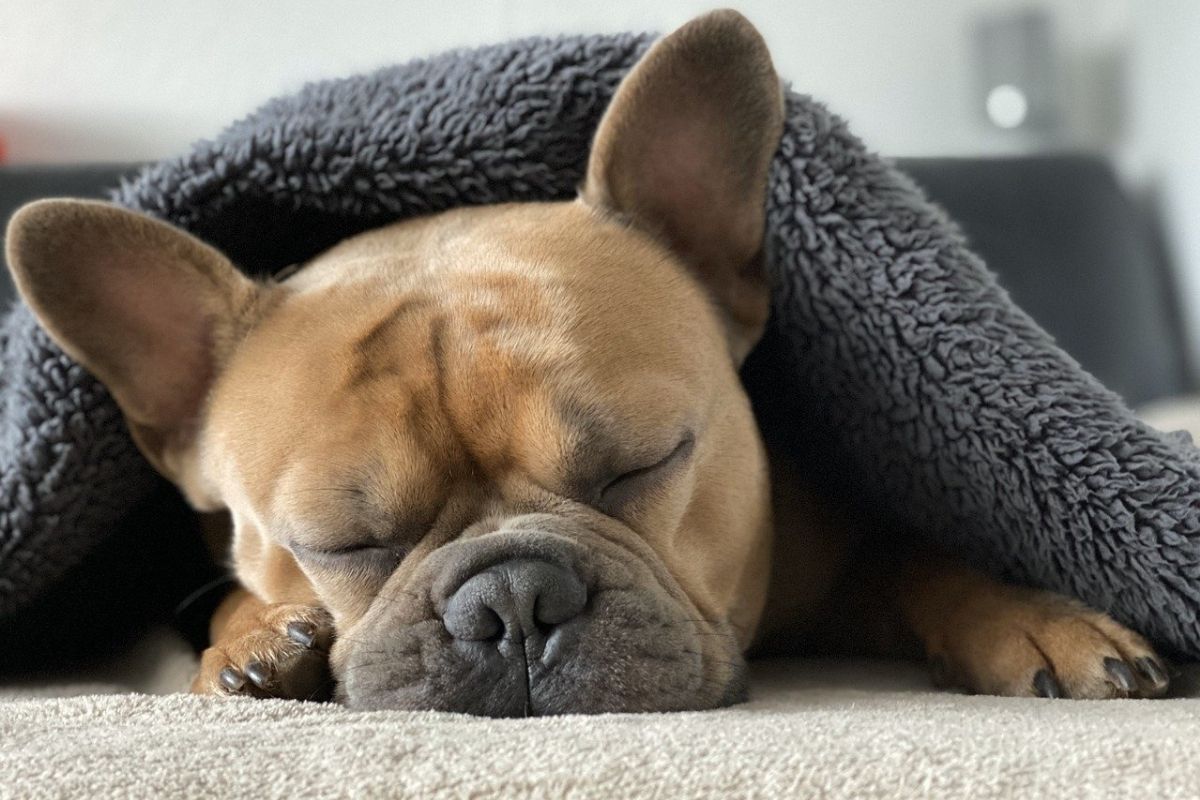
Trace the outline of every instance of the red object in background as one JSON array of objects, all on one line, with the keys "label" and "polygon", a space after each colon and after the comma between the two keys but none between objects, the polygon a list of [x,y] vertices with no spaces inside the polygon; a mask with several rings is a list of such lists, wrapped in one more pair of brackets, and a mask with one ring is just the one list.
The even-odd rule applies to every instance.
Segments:
[{"label": "red object in background", "polygon": [[7,151],[6,144],[3,138],[4,137],[0,137],[0,164],[2,164],[6,161]]}]

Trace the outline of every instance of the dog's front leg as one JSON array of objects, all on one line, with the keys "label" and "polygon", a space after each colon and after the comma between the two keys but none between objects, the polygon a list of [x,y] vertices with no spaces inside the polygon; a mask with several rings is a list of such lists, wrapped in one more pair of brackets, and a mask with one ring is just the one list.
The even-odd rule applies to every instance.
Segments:
[{"label": "dog's front leg", "polygon": [[238,588],[221,602],[210,623],[210,645],[202,655],[200,669],[191,687],[194,693],[226,694],[311,700],[327,700],[332,690],[327,655],[333,638],[332,620],[323,609],[309,605],[285,603],[265,604],[245,588]]},{"label": "dog's front leg", "polygon": [[923,645],[937,683],[974,692],[1003,695],[1090,698],[1159,696],[1166,691],[1169,681],[1161,660],[1143,638],[1103,613],[1063,595],[1005,584],[959,564],[936,557],[914,554],[905,560],[898,582],[900,611]]}]

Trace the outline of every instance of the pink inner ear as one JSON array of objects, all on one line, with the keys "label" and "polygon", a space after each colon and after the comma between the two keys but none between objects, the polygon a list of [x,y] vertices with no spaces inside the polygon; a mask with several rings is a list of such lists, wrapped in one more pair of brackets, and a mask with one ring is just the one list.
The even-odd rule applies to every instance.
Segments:
[{"label": "pink inner ear", "polygon": [[645,144],[636,173],[639,212],[650,217],[677,252],[701,270],[731,266],[729,259],[749,258],[753,251],[740,255],[748,246],[740,240],[744,200],[734,164],[725,163],[731,156],[722,125],[705,118],[703,111],[681,110],[670,119],[659,123],[655,132]]},{"label": "pink inner ear", "polygon": [[179,265],[157,265],[134,268],[127,264],[110,264],[95,267],[101,277],[96,286],[96,302],[92,313],[104,318],[95,319],[93,330],[108,328],[104,359],[121,375],[121,381],[110,381],[110,387],[132,418],[156,427],[174,427],[186,423],[197,412],[213,372],[211,316],[204,307],[205,298],[193,290],[196,282]]}]

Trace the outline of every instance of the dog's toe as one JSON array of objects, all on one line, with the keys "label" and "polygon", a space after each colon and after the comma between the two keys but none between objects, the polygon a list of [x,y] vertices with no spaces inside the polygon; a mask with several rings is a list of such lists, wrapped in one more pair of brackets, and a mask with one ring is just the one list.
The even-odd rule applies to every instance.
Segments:
[{"label": "dog's toe", "polygon": [[1162,694],[1169,686],[1169,678],[1165,667],[1154,658],[1146,655],[1135,659],[1134,665],[1140,682],[1146,686],[1152,694]]},{"label": "dog's toe", "polygon": [[1042,668],[1035,673],[1033,684],[1034,691],[1038,696],[1048,698],[1057,698],[1063,696],[1063,689],[1057,679],[1049,669]]},{"label": "dog's toe", "polygon": [[1169,686],[1168,672],[1149,644],[1140,636],[1104,614],[1069,599],[1043,592],[1021,591],[1008,594],[1002,603],[993,602],[970,611],[930,655],[930,668],[935,684],[981,693],[1030,697],[1091,699],[1156,697],[1165,693]]},{"label": "dog's toe", "polygon": [[328,652],[333,640],[332,620],[324,610],[307,606],[281,604],[265,607],[259,618],[259,625],[228,641],[223,641],[205,651],[202,657],[200,671],[193,685],[193,692],[310,700],[326,700],[331,696],[333,684],[328,665]]},{"label": "dog's toe", "polygon": [[272,687],[274,675],[274,671],[265,664],[260,661],[254,660],[245,665],[244,672],[245,676],[255,685],[264,690],[268,690]]},{"label": "dog's toe", "polygon": [[316,642],[316,629],[311,623],[301,620],[293,620],[287,624],[286,632],[289,639],[305,648],[312,648]]},{"label": "dog's toe", "polygon": [[241,691],[245,685],[246,681],[244,674],[235,667],[228,666],[221,669],[218,674],[218,681],[220,686],[226,690],[233,693]]}]

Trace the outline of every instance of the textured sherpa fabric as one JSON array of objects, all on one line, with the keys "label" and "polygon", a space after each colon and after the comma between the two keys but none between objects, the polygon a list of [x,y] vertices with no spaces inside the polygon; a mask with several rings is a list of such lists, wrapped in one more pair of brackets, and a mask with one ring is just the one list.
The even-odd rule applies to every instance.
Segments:
[{"label": "textured sherpa fabric", "polygon": [[[1076,595],[1184,654],[1200,657],[1200,454],[1184,440],[1147,429],[1010,301],[949,221],[905,177],[870,152],[817,102],[789,91],[786,128],[770,178],[767,243],[775,311],[768,336],[748,366],[747,383],[772,436],[788,437],[811,464],[837,465],[838,487],[881,519],[879,536],[923,535],[997,573]],[[243,269],[260,274],[308,257],[347,235],[395,219],[459,205],[570,197],[582,175],[590,136],[618,81],[651,40],[643,35],[529,40],[446,55],[352,78],[316,84],[267,105],[184,157],[149,168],[118,191],[117,201],[180,225],[226,251]],[[18,308],[6,322],[0,450],[4,504],[0,541],[0,614],[11,614],[104,535],[153,488],[103,392],[38,334],[26,310]]]}]

